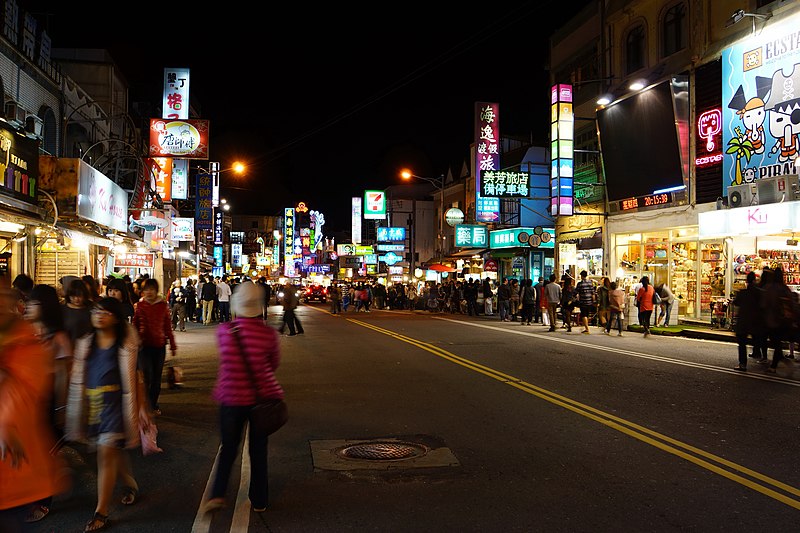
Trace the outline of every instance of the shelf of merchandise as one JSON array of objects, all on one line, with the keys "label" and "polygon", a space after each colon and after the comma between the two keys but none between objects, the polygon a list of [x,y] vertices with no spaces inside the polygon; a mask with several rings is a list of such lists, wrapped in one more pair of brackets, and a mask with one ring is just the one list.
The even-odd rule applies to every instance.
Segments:
[{"label": "shelf of merchandise", "polygon": [[800,291],[800,251],[774,250],[759,250],[758,256],[762,262],[763,266],[767,266],[771,268],[781,267],[784,273],[784,280],[788,287],[793,291]]},{"label": "shelf of merchandise", "polygon": [[702,317],[711,318],[711,305],[713,290],[711,283],[711,275],[717,267],[724,266],[724,252],[720,249],[708,247],[701,250],[701,260],[700,271],[701,275],[700,298],[700,312]]}]

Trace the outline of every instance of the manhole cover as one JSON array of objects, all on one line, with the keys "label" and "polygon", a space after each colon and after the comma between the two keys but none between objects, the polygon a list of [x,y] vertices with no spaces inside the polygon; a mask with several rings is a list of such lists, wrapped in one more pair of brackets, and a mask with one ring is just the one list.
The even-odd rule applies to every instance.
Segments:
[{"label": "manhole cover", "polygon": [[418,444],[408,443],[394,443],[378,442],[376,443],[363,443],[349,446],[339,449],[336,453],[343,458],[363,460],[386,461],[401,460],[424,456],[427,452],[427,448]]}]

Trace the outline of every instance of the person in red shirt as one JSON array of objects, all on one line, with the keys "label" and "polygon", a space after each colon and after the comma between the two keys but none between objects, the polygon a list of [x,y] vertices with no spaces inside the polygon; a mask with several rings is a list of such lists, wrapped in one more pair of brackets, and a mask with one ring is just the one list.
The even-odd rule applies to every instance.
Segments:
[{"label": "person in red shirt", "polygon": [[144,283],[142,291],[142,299],[137,303],[133,318],[133,324],[139,334],[141,341],[141,350],[139,356],[139,366],[143,374],[150,407],[155,415],[160,415],[161,411],[158,402],[160,394],[163,369],[166,356],[166,348],[167,342],[171,349],[171,354],[174,358],[177,349],[171,324],[170,310],[167,303],[159,293],[159,286],[157,280],[149,277]]}]

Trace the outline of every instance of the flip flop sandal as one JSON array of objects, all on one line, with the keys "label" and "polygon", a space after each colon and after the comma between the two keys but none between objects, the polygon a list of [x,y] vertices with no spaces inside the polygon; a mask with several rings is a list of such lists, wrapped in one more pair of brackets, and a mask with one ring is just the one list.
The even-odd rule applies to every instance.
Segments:
[{"label": "flip flop sandal", "polygon": [[88,521],[84,529],[84,532],[91,532],[104,530],[108,525],[109,517],[98,512],[95,512],[92,519]]},{"label": "flip flop sandal", "polygon": [[123,490],[123,495],[121,501],[122,505],[132,505],[136,503],[138,499],[138,489],[131,487],[125,487]]},{"label": "flip flop sandal", "polygon": [[25,521],[26,523],[30,523],[37,522],[41,520],[49,514],[49,507],[42,505],[35,505],[26,516]]}]

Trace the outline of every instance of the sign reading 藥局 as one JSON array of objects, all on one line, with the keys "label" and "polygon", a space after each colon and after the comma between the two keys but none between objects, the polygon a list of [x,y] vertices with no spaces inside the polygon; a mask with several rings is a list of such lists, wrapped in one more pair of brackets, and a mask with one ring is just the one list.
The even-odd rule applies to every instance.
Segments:
[{"label": "sign reading \u85e5\u5c40", "polygon": [[722,52],[722,98],[723,184],[722,197],[726,196],[728,187],[778,175],[797,174],[797,158],[800,153],[800,120],[797,116],[800,103],[800,50],[798,32],[800,14],[778,20],[773,19],[763,23],[759,31]]},{"label": "sign reading \u85e5\u5c40", "polygon": [[460,247],[487,247],[488,243],[488,231],[487,226],[481,225],[473,225],[459,224],[455,226],[455,246]]}]

